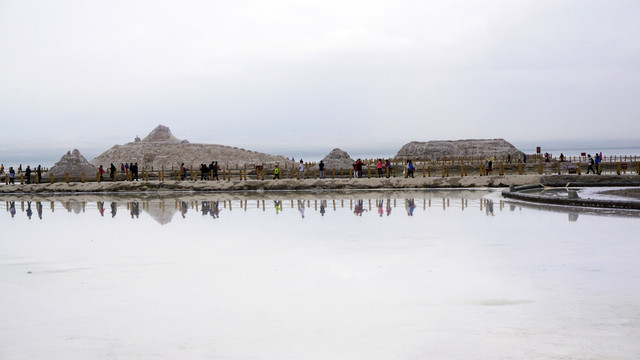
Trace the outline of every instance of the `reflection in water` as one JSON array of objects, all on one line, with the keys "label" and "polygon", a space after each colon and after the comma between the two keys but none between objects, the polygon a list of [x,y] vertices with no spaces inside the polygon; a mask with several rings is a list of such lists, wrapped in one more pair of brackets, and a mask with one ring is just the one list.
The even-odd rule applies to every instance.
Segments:
[{"label": "reflection in water", "polygon": [[[104,217],[106,203],[109,203],[111,217],[115,218],[118,213],[118,202],[124,203],[132,219],[140,219],[141,210],[162,225],[170,223],[177,212],[184,218],[189,217],[189,209],[194,209],[196,213],[216,219],[220,218],[220,213],[224,208],[231,212],[235,208],[240,208],[244,212],[256,209],[266,214],[270,208],[277,214],[283,213],[287,208],[297,210],[301,219],[318,214],[321,218],[329,214],[329,210],[336,211],[347,209],[358,217],[368,216],[389,217],[398,205],[403,206],[408,217],[412,217],[417,211],[440,208],[443,212],[452,208],[461,211],[476,208],[484,212],[486,216],[496,216],[495,202],[499,204],[498,210],[502,212],[506,203],[510,212],[527,207],[541,210],[567,213],[569,222],[577,221],[580,213],[588,213],[606,215],[640,217],[640,211],[606,211],[595,209],[579,209],[501,200],[495,192],[480,190],[452,191],[441,191],[367,192],[342,194],[338,192],[304,193],[230,194],[200,194],[181,197],[177,195],[163,196],[142,196],[138,195],[118,196],[84,196],[80,195],[48,198],[41,196],[8,198],[4,199],[7,211],[13,219],[17,213],[15,202],[19,202],[20,209],[28,218],[32,220],[34,201],[38,218],[43,219],[43,201],[50,201],[52,214],[55,210],[57,204],[69,212],[77,214],[84,213],[87,205],[91,208],[94,203],[100,217]],[[256,207],[249,206],[255,201]]]}]

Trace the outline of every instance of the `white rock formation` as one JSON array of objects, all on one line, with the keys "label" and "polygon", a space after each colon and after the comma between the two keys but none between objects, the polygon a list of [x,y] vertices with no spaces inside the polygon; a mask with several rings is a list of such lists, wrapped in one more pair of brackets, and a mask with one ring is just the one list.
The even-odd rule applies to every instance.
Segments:
[{"label": "white rock formation", "polygon": [[405,144],[397,153],[396,158],[403,159],[411,159],[424,158],[433,160],[437,159],[457,157],[476,157],[486,158],[493,157],[498,158],[505,157],[510,154],[514,161],[522,157],[523,153],[516,148],[511,144],[503,139],[471,139],[467,140],[445,141],[436,141],[420,142],[416,141]]},{"label": "white rock formation", "polygon": [[335,148],[327,155],[323,159],[324,164],[326,170],[335,169],[351,169],[355,161],[344,151],[338,148]]},{"label": "white rock formation", "polygon": [[53,173],[55,177],[65,176],[66,173],[73,177],[77,177],[84,173],[87,178],[97,175],[98,168],[90,164],[80,153],[78,149],[74,149],[73,151],[68,151],[49,171],[49,173]]},{"label": "white rock formation", "polygon": [[167,170],[176,169],[183,163],[188,167],[199,169],[201,163],[208,164],[216,160],[222,169],[228,165],[231,167],[248,165],[250,170],[255,165],[277,163],[281,166],[291,161],[282,156],[276,156],[225,145],[190,143],[186,140],[179,139],[173,135],[168,127],[160,125],[142,140],[114,146],[93,159],[90,163],[96,166],[102,165],[106,168],[113,162],[119,170],[121,163],[128,163],[137,162],[140,170],[144,168],[157,170],[163,167]]}]

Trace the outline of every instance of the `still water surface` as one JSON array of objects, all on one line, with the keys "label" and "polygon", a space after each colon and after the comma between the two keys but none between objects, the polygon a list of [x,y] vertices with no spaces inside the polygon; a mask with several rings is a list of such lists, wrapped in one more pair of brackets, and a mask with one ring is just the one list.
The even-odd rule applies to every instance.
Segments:
[{"label": "still water surface", "polygon": [[434,190],[424,191],[233,194],[125,195],[82,195],[62,197],[1,197],[0,224],[4,232],[0,247],[0,359],[177,359],[511,359],[573,359],[596,358],[635,359],[640,350],[640,243],[640,212],[594,212],[568,208],[536,206],[503,201],[496,190]]}]

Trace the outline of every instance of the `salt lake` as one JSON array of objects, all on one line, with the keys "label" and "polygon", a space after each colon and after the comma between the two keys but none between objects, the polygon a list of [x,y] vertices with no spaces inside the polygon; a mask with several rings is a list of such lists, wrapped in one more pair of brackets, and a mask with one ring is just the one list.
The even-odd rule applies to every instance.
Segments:
[{"label": "salt lake", "polygon": [[640,350],[640,213],[533,205],[503,200],[498,190],[471,190],[227,193],[135,194],[6,196],[0,199],[0,295],[0,359],[549,359],[635,359]]}]

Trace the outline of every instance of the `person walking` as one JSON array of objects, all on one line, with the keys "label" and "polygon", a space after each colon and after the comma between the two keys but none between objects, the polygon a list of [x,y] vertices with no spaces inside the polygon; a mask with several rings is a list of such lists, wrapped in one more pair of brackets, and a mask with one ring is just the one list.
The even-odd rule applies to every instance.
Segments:
[{"label": "person walking", "polygon": [[597,152],[595,155],[595,166],[596,172],[599,176],[601,173],[601,169],[600,165],[601,159],[600,155]]},{"label": "person walking", "polygon": [[415,168],[412,163],[412,160],[407,160],[407,177],[409,177],[414,178],[414,174]]},{"label": "person walking", "polygon": [[597,172],[595,172],[593,167],[594,163],[594,159],[592,158],[590,154],[588,154],[588,165],[587,174],[589,174],[589,170],[590,171],[595,174]]},{"label": "person walking", "polygon": [[274,180],[279,179],[280,179],[280,170],[278,165],[276,163],[274,170],[274,178],[273,178]]}]

